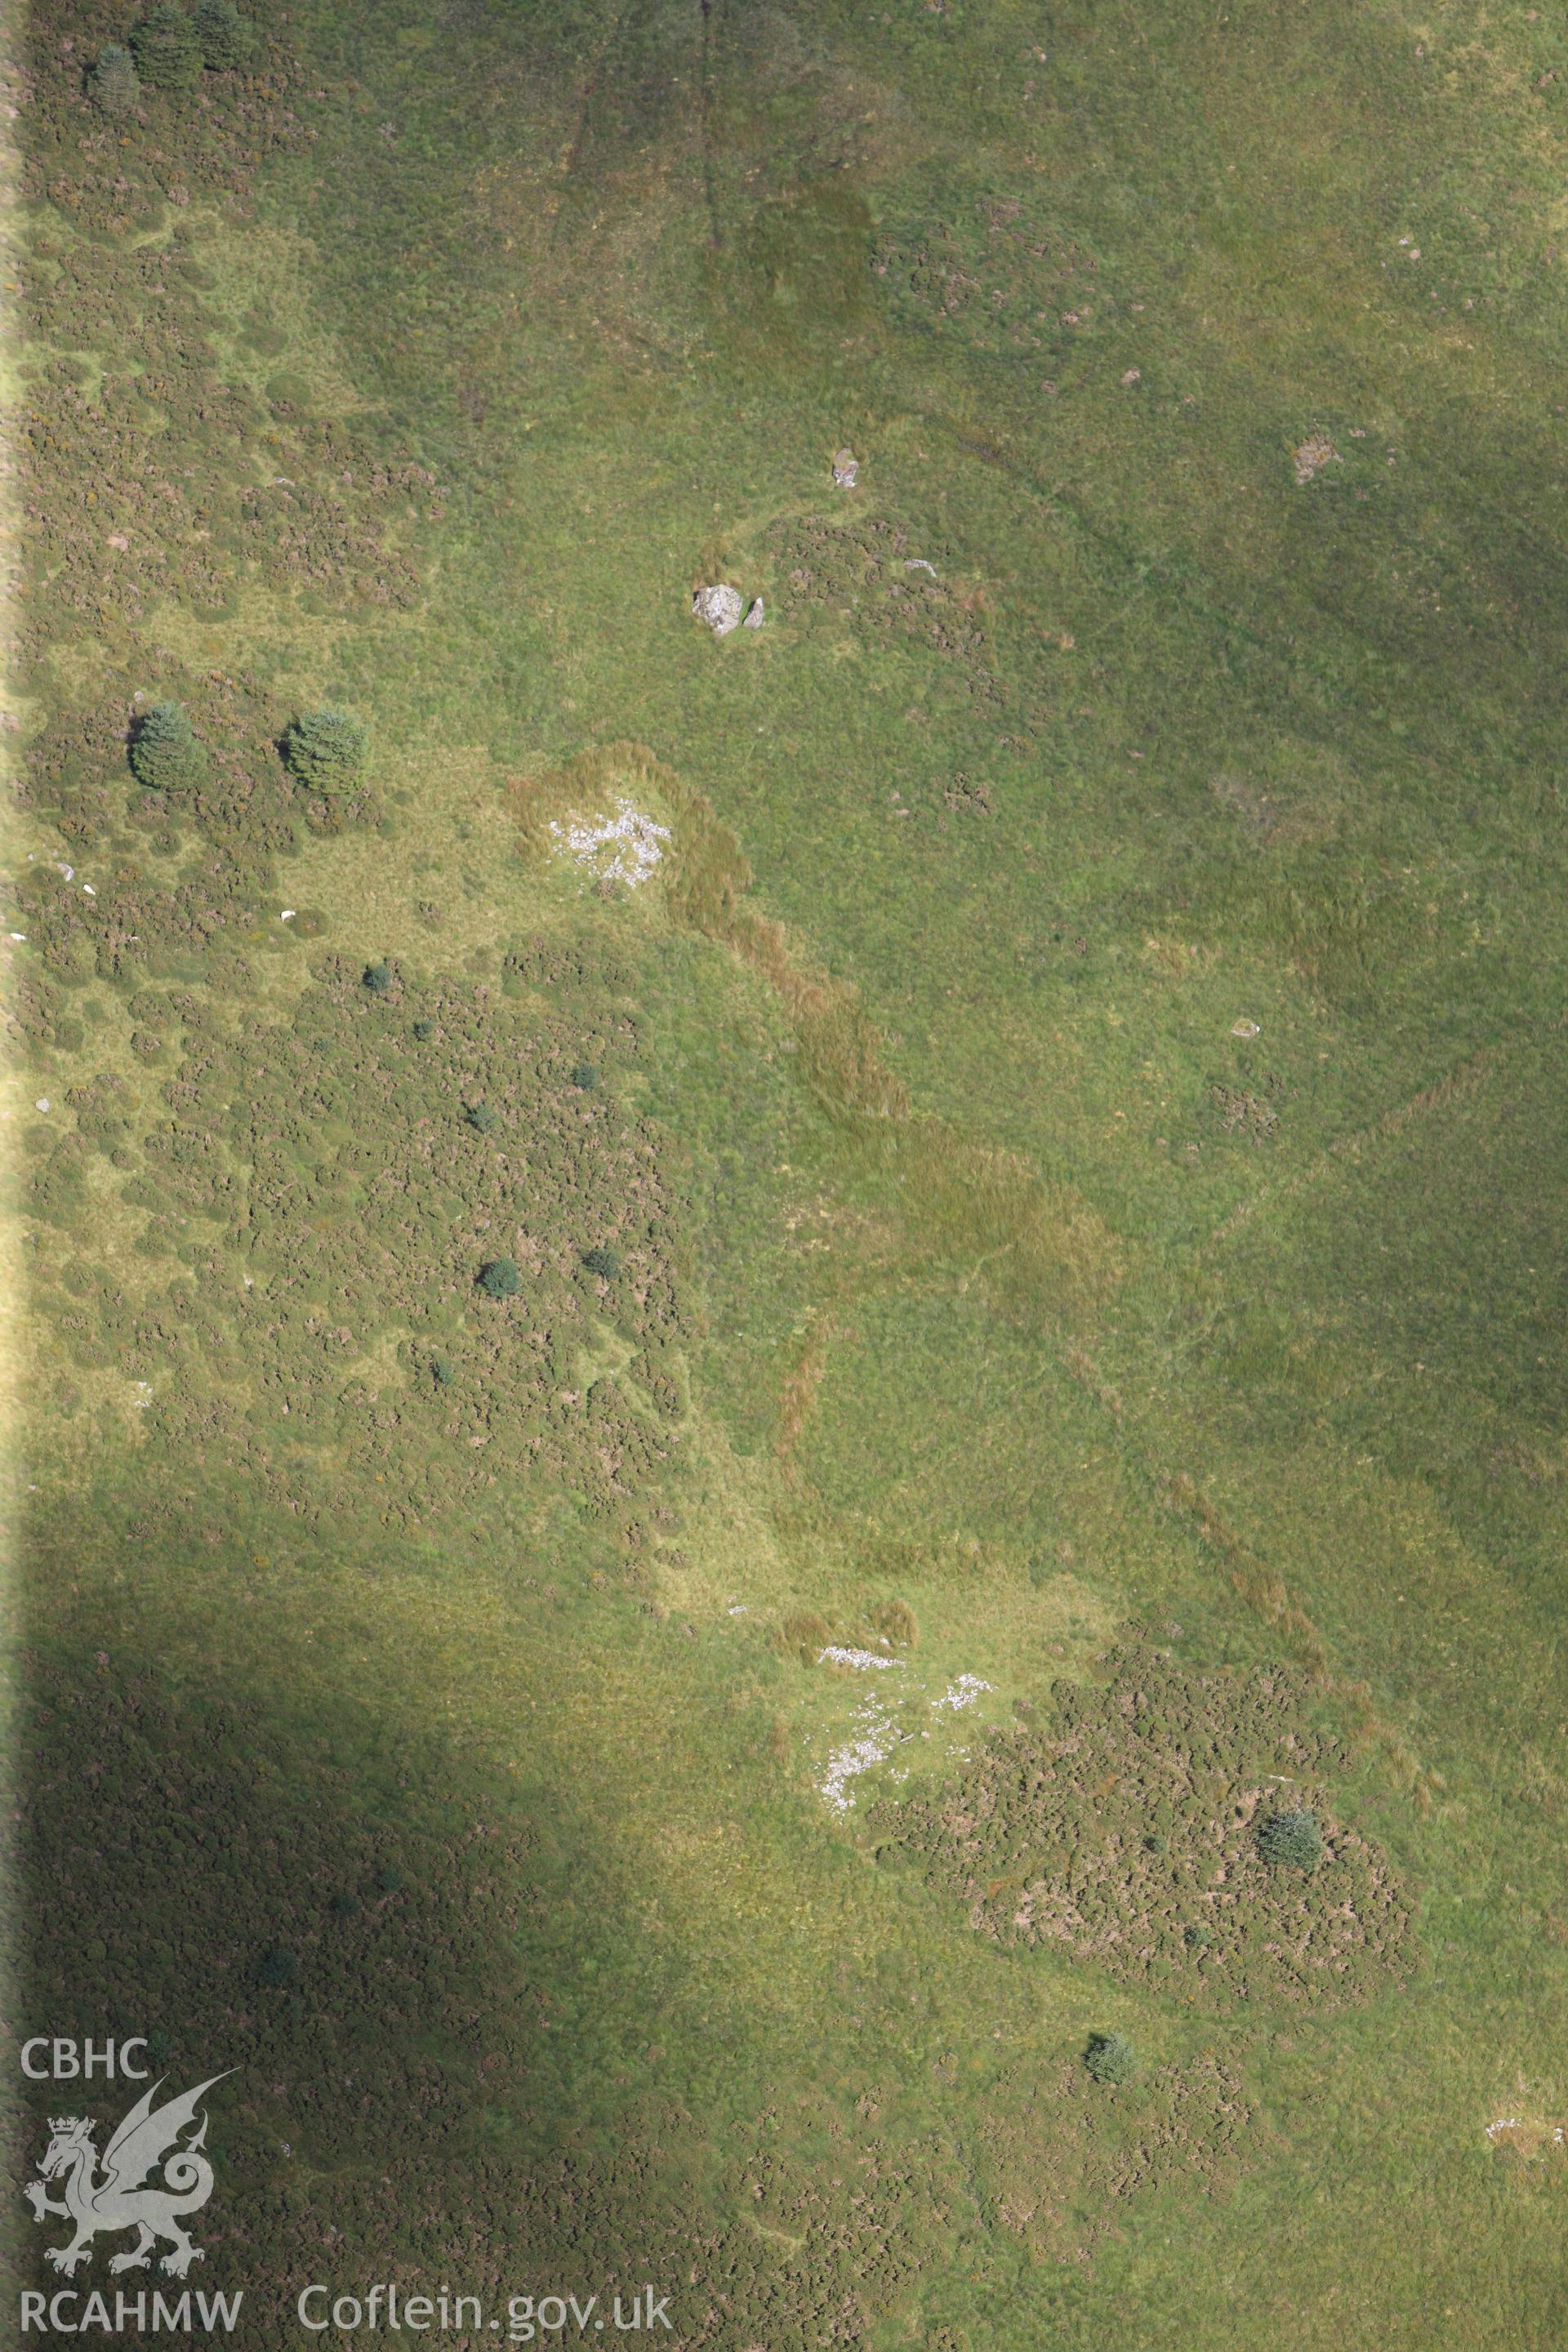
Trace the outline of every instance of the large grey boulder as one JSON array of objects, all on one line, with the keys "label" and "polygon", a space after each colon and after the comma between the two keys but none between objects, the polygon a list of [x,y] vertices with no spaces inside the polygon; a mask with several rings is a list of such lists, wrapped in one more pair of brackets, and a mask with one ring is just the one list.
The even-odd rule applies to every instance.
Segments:
[{"label": "large grey boulder", "polygon": [[695,615],[706,623],[717,636],[726,635],[742,624],[744,609],[743,601],[738,591],[726,582],[700,588],[693,596],[692,610]]}]

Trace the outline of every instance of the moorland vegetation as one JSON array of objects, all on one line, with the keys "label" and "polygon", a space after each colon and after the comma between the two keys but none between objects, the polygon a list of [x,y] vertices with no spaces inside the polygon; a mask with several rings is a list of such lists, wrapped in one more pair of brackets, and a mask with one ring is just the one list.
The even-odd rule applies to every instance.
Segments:
[{"label": "moorland vegetation", "polygon": [[[1563,27],[1541,12],[1063,10],[1035,26],[1000,0],[786,5],[153,6],[65,0],[32,12],[7,72],[16,147],[7,962],[13,1196],[28,1319],[16,1511],[20,1976],[59,2032],[140,2032],[182,2082],[216,2072],[206,2267],[278,2336],[328,2243],[365,2276],[513,2293],[670,2284],[687,2345],[1028,2347],[1502,2348],[1562,2336],[1568,1704],[1561,1647],[1565,1148],[1560,656]],[[766,625],[714,635],[691,599],[721,579]],[[17,2186],[55,2092],[16,2103]]]}]

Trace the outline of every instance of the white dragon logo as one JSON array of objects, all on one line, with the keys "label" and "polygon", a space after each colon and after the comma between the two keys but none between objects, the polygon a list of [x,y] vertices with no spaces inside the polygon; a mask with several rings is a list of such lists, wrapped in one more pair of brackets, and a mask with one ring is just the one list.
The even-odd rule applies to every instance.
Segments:
[{"label": "white dragon logo", "polygon": [[[41,2179],[27,2183],[25,2191],[38,2222],[52,2215],[70,2219],[76,2229],[70,2243],[45,2249],[47,2261],[68,2276],[91,2257],[90,2240],[100,2231],[139,2231],[135,2247],[110,2258],[111,2273],[149,2265],[155,2242],[167,2240],[172,2250],[161,2258],[160,2269],[179,2278],[205,2255],[183,2229],[181,2218],[203,2208],[215,2187],[213,2167],[204,2153],[207,2116],[185,2147],[177,2146],[179,2136],[195,2120],[202,2096],[224,2075],[218,2075],[154,2109],[152,2105],[162,2081],[153,2084],[121,2121],[100,2158],[93,2144],[96,2119],[84,2116],[49,2118],[50,2140],[37,2168]],[[63,2201],[50,2201],[44,2185],[65,2175]],[[146,2186],[148,2174],[162,2168],[162,2180]]]}]

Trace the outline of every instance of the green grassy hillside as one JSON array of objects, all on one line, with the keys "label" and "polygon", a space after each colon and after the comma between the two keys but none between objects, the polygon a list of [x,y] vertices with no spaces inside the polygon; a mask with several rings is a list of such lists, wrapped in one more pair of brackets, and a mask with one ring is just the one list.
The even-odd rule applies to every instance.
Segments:
[{"label": "green grassy hillside", "polygon": [[[214,2074],[203,2287],[246,2289],[244,2341],[289,2346],[307,2280],[483,2295],[664,2291],[686,2347],[1103,2352],[1514,2352],[1568,2334],[1563,1492],[1568,1491],[1563,287],[1568,250],[1568,34],[1550,9],[1019,5],[1019,0],[405,0],[256,5],[247,58],[128,89],[98,61],[135,23],[109,0],[43,1],[14,29],[11,302],[10,1164],[26,1307],[12,1504],[17,2000],[26,2032],[142,2034],[179,2084]],[[369,729],[363,761],[310,762],[300,723],[325,706]],[[16,2109],[18,2189],[63,2094],[43,2084]],[[763,617],[717,638],[690,607],[721,580]],[[14,2193],[24,2284],[52,2283]]]}]

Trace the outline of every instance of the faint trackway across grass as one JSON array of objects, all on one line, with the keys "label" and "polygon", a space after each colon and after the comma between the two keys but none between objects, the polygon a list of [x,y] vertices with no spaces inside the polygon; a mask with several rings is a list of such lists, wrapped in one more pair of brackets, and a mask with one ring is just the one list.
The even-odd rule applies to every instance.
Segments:
[{"label": "faint trackway across grass", "polygon": [[579,171],[589,132],[594,109],[607,59],[624,26],[625,10],[614,12],[593,56],[580,89],[576,118],[572,136],[559,163],[561,193],[556,198],[551,227],[551,244],[557,244],[562,234],[562,216],[565,194]]},{"label": "faint trackway across grass", "polygon": [[709,222],[709,242],[717,250],[723,242],[714,172],[712,124],[713,107],[712,0],[698,0],[701,28],[699,81],[699,121],[702,179]]},{"label": "faint trackway across grass", "polygon": [[1442,1110],[1473,1094],[1486,1076],[1501,1066],[1517,1041],[1506,1039],[1479,1049],[1445,1076],[1384,1113],[1369,1125],[1328,1143],[1308,1164],[1277,1184],[1265,1187],[1237,1204],[1191,1253],[1191,1264],[1202,1265],[1260,1211],[1271,1211],[1324,1183],[1345,1164],[1415,1121]]},{"label": "faint trackway across grass", "polygon": [[[1428,1775],[1402,1735],[1377,1715],[1366,1686],[1334,1675],[1328,1642],[1277,1570],[1235,1529],[1186,1469],[1174,1468],[1147,1443],[1121,1394],[1082,1344],[1087,1318],[1121,1276],[1118,1240],[1075,1192],[1050,1186],[1017,1155],[970,1140],[913,1109],[904,1087],[881,1063],[882,1040],[849,986],[801,963],[784,928],[744,904],[752,874],[734,835],[718,821],[709,803],[641,745],[621,742],[581,754],[563,768],[517,787],[524,837],[542,839],[556,812],[638,787],[670,811],[676,844],[668,901],[677,919],[735,954],[772,987],[788,1013],[800,1051],[802,1076],[839,1126],[859,1166],[890,1179],[914,1261],[965,1290],[987,1268],[1005,1260],[1014,1279],[985,1287],[996,1313],[1027,1312],[1071,1379],[1112,1426],[1118,1454],[1158,1510],[1175,1514],[1192,1540],[1218,1563],[1245,1608],[1270,1628],[1319,1681],[1349,1705],[1355,1736],[1379,1746],[1419,1805],[1429,1803]],[[883,1265],[847,1270],[838,1298],[820,1314],[785,1380],[774,1449],[786,1469],[816,1402],[832,1341],[853,1306],[892,1280],[895,1268]],[[1378,1139],[1473,1089],[1500,1055],[1490,1046],[1360,1134],[1328,1149],[1298,1181],[1303,1186],[1366,1140]]]},{"label": "faint trackway across grass", "polygon": [[1009,1256],[1015,1301],[1064,1310],[1086,1305],[1113,1286],[1121,1271],[1115,1236],[1072,1186],[1051,1184],[1016,1153],[968,1139],[940,1121],[915,1112],[903,1084],[883,1061],[884,1042],[852,987],[801,961],[784,927],[746,904],[752,872],[732,833],[719,822],[707,801],[641,745],[620,743],[581,754],[563,768],[518,786],[519,814],[525,835],[542,842],[556,813],[639,786],[670,811],[675,839],[668,900],[674,918],[737,957],[766,983],[786,1012],[795,1039],[800,1076],[837,1126],[863,1172],[888,1176],[908,1244],[917,1257],[949,1265],[969,1278],[988,1257]]},{"label": "faint trackway across grass", "polygon": [[[595,113],[615,51],[630,26],[647,15],[646,8],[625,7],[615,10],[598,42],[580,89],[574,128],[560,163],[561,193],[556,201],[551,229],[551,244],[557,246],[562,238],[565,194],[579,173],[593,129]],[[718,248],[723,241],[713,161],[713,88],[711,0],[696,0],[699,26],[697,75],[700,165],[711,247]]]},{"label": "faint trackway across grass", "polygon": [[[1080,1281],[1065,1291],[1041,1281],[1053,1243],[1060,1244],[1059,1207],[1041,1180],[1016,1158],[963,1139],[913,1113],[903,1091],[881,1069],[878,1034],[843,984],[809,978],[795,961],[784,932],[740,903],[752,877],[738,845],[701,798],[664,774],[665,794],[680,805],[682,859],[676,907],[694,927],[731,948],[773,985],[795,1023],[808,1077],[830,1108],[853,1117],[859,1147],[900,1156],[912,1142],[929,1223],[927,1244],[942,1255],[944,1236],[963,1235],[963,1289],[1001,1259],[1009,1260],[1034,1306],[1057,1320],[1056,1347],[1068,1374],[1113,1424],[1119,1453],[1161,1507],[1175,1511],[1204,1549],[1222,1562],[1232,1587],[1247,1608],[1279,1634],[1313,1674],[1330,1682],[1328,1644],[1278,1572],[1251,1549],[1185,1473],[1160,1461],[1127,1426],[1121,1397],[1083,1348],[1059,1328],[1064,1313],[1080,1319],[1103,1285]],[[823,1379],[835,1325],[829,1318],[816,1328],[786,1381],[776,1444],[786,1463],[803,1432]],[[1367,1694],[1356,1692],[1367,1737],[1378,1738],[1414,1785],[1420,1786],[1420,1768],[1399,1735],[1371,1714]],[[877,1277],[861,1275],[837,1312],[878,1286]],[[1016,1307],[1020,1285],[1015,1282],[1005,1296]]]},{"label": "faint trackway across grass", "polygon": [[1380,1746],[1394,1777],[1425,1812],[1438,1784],[1402,1733],[1377,1713],[1369,1685],[1334,1674],[1329,1643],[1278,1570],[1263,1559],[1185,1469],[1174,1471],[1146,1444],[1127,1414],[1121,1394],[1081,1348],[1069,1344],[1061,1349],[1061,1361],[1082,1391],[1110,1420],[1115,1432],[1119,1457],[1157,1509],[1175,1514],[1202,1551],[1220,1562],[1233,1589],[1250,1612],[1278,1633],[1319,1684],[1348,1707],[1346,1730],[1363,1744]]},{"label": "faint trackway across grass", "polygon": [[[1320,650],[1316,657],[1300,640],[1283,646],[1219,603],[1199,584],[1199,573],[1188,559],[1174,550],[1139,554],[1121,534],[1093,516],[1063,481],[1047,485],[1015,453],[975,440],[958,421],[929,407],[919,412],[925,428],[946,438],[956,451],[998,469],[1049,519],[1067,524],[1079,546],[1098,559],[1096,585],[1108,599],[1121,597],[1112,614],[1089,626],[1085,642],[1114,625],[1150,593],[1163,593],[1206,630],[1216,650],[1236,658],[1239,678],[1249,664],[1267,670],[1269,695],[1308,702],[1320,716],[1327,700],[1343,720],[1349,684]],[[1333,616],[1324,612],[1317,616],[1326,632]]]}]

